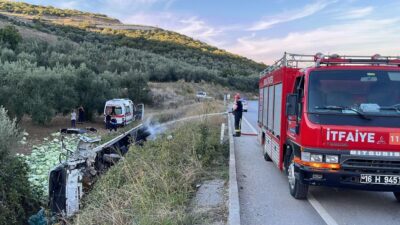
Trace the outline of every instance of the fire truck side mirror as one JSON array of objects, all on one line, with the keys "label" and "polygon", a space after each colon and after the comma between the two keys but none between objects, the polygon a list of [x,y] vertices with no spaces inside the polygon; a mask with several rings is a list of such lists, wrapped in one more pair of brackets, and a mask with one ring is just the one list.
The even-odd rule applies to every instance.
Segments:
[{"label": "fire truck side mirror", "polygon": [[286,99],[286,116],[295,116],[297,113],[297,103],[298,95],[296,94],[289,94]]}]

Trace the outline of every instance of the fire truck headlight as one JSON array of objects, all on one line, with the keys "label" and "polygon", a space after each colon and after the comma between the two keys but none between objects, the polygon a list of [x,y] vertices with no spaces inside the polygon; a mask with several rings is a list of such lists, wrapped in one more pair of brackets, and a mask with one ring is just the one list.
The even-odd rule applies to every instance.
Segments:
[{"label": "fire truck headlight", "polygon": [[308,152],[301,152],[301,160],[304,161],[309,162],[310,160],[310,155],[312,155]]},{"label": "fire truck headlight", "polygon": [[309,161],[314,162],[322,162],[323,160],[323,155],[317,154],[311,154],[311,158],[310,158],[311,160]]},{"label": "fire truck headlight", "polygon": [[325,161],[327,162],[325,163],[337,163],[339,162],[339,158],[338,155],[326,155]]}]

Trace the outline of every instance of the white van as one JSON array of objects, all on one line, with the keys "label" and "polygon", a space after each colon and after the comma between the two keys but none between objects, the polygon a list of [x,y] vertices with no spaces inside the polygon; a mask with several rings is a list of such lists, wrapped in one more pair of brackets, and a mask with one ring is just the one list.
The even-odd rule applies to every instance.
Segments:
[{"label": "white van", "polygon": [[142,111],[137,111],[135,106],[131,100],[129,99],[114,99],[107,101],[104,108],[104,116],[108,115],[106,114],[111,114],[113,120],[114,118],[116,123],[119,126],[123,126],[128,124],[136,120],[139,116],[142,117]]}]

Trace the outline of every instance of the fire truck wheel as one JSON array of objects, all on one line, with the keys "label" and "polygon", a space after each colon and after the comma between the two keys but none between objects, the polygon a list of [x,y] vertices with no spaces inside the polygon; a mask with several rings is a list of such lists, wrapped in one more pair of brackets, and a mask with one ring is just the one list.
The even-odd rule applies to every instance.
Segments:
[{"label": "fire truck wheel", "polygon": [[294,155],[292,154],[290,158],[290,163],[288,167],[288,172],[287,170],[289,185],[290,193],[294,198],[299,199],[306,199],[307,197],[308,189],[308,185],[306,184],[302,184],[298,178],[296,178],[294,168],[294,160],[293,162]]},{"label": "fire truck wheel", "polygon": [[395,196],[396,200],[400,202],[400,192],[393,192],[394,196]]},{"label": "fire truck wheel", "polygon": [[264,153],[264,159],[267,161],[272,161],[272,160],[267,153]]}]

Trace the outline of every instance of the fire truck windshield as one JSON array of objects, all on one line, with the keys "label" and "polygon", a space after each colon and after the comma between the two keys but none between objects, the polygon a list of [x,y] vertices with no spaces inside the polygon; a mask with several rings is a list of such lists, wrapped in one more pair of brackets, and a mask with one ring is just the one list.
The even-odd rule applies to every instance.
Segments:
[{"label": "fire truck windshield", "polygon": [[354,115],[373,120],[374,116],[400,116],[400,71],[354,70],[326,70],[324,71],[314,71],[310,73],[308,89],[308,112],[316,114],[339,114]]}]

